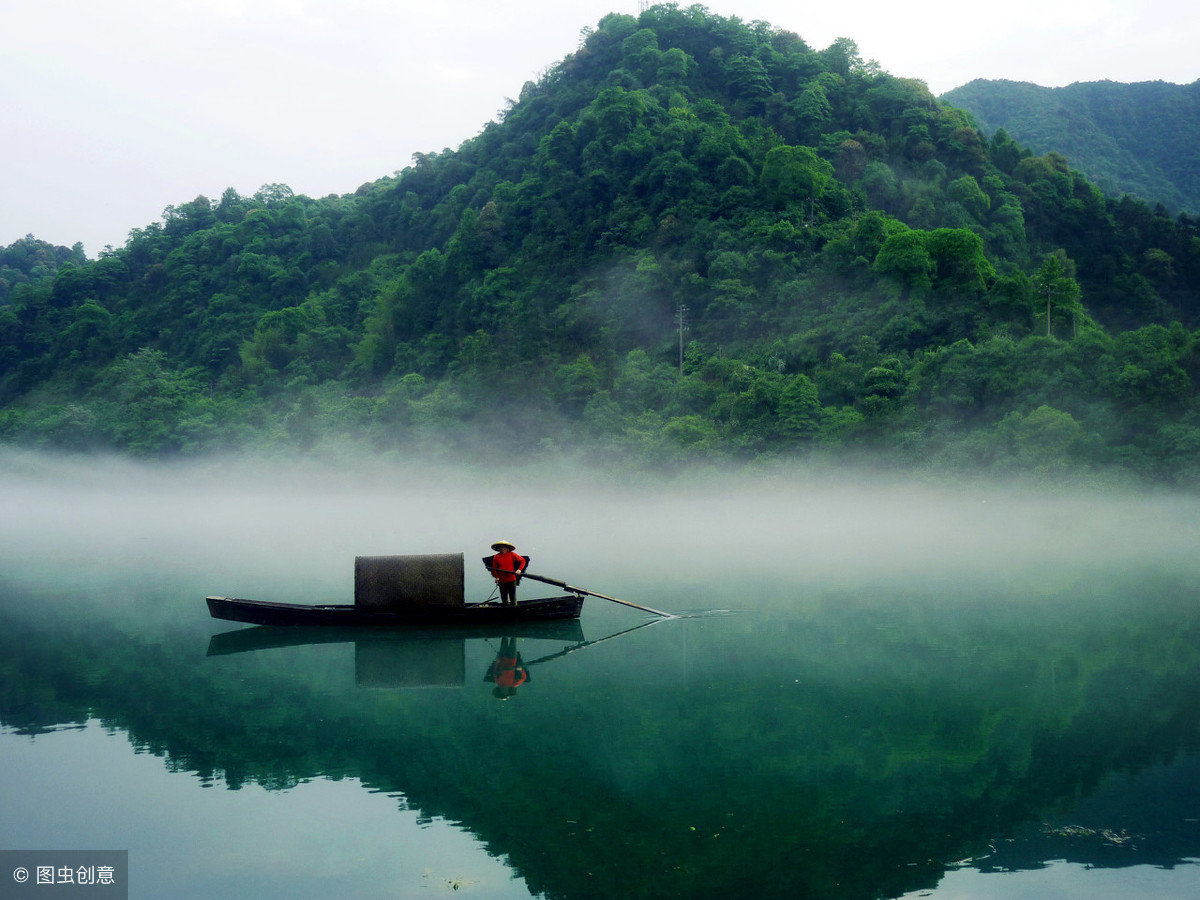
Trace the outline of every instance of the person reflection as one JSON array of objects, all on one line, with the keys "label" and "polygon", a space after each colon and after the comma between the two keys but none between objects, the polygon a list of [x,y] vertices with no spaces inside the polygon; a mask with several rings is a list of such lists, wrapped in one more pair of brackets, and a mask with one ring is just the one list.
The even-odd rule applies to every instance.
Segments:
[{"label": "person reflection", "polygon": [[517,640],[514,636],[502,638],[501,646],[484,679],[494,683],[493,696],[501,700],[506,700],[515,695],[518,688],[529,680],[529,676],[517,648]]}]

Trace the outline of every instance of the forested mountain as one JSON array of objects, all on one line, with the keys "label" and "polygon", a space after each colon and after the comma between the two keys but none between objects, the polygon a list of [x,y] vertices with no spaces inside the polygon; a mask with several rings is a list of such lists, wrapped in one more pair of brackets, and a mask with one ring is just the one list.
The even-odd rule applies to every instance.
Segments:
[{"label": "forested mountain", "polygon": [[1016,141],[1038,153],[1059,152],[1112,197],[1131,192],[1153,204],[1161,202],[1172,212],[1200,213],[1200,81],[1185,86],[1159,81],[1127,84],[1108,81],[1073,84],[1056,89],[1020,82],[978,79],[945,94],[939,99],[969,111],[987,135],[1003,129]]},{"label": "forested mountain", "polygon": [[64,263],[79,265],[87,263],[81,242],[70,248],[55,246],[29,235],[8,246],[0,249],[0,304],[6,304],[14,288],[23,284],[32,284],[53,278]]},{"label": "forested mountain", "polygon": [[0,439],[13,443],[162,455],[231,449],[325,451],[348,444],[387,454],[490,452],[490,459],[570,456],[600,466],[872,455],[900,466],[1038,473],[1051,479],[1107,470],[1190,484],[1199,480],[1200,254],[1198,220],[1104,194],[1056,153],[1038,156],[1002,134],[985,140],[967,114],[936,101],[922,82],[890,75],[861,60],[851,39],[815,50],[795,34],[690,7],[656,6],[635,17],[613,14],[458,150],[416,155],[410,167],[349,194],[313,200],[273,184],[246,198],[233,190],[181,204],[95,261],[64,263],[53,277],[15,286],[0,313]]}]

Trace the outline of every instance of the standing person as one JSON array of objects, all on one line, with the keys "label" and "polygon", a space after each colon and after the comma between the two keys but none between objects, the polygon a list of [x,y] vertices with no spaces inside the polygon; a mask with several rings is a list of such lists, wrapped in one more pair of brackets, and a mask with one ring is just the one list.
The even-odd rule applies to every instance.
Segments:
[{"label": "standing person", "polygon": [[490,559],[489,568],[500,591],[502,605],[516,605],[516,589],[520,575],[528,564],[527,559],[515,553],[515,545],[508,541],[501,540],[492,544],[490,548],[498,552]]}]

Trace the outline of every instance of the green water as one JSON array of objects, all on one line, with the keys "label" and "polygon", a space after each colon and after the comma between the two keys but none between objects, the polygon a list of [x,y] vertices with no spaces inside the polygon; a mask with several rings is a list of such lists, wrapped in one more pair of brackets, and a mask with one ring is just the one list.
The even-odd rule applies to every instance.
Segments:
[{"label": "green water", "polygon": [[[417,477],[400,472],[366,480],[212,469],[144,472],[22,460],[4,475],[0,564],[0,849],[129,849],[131,897],[578,897],[1194,897],[1200,878],[1200,614],[1195,500],[1087,498],[802,482],[614,490]],[[469,563],[499,536],[516,541],[541,573],[677,614],[667,621],[590,598],[578,626],[534,633],[285,634],[210,620],[202,599],[211,593],[314,602],[347,602],[355,553],[466,551]],[[490,666],[514,644],[530,677],[506,698],[498,697]],[[470,567],[467,594],[486,596],[491,585]]]}]

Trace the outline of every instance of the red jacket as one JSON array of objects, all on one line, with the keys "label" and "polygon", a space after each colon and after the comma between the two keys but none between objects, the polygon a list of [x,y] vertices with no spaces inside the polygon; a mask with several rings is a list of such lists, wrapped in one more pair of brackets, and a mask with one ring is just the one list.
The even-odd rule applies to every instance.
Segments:
[{"label": "red jacket", "polygon": [[492,560],[492,572],[499,582],[508,583],[516,581],[516,575],[524,570],[527,564],[527,560],[513,551],[503,551],[495,554]]}]

